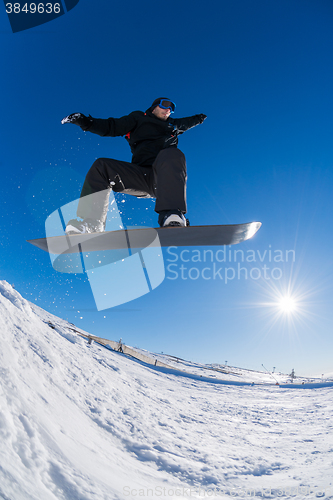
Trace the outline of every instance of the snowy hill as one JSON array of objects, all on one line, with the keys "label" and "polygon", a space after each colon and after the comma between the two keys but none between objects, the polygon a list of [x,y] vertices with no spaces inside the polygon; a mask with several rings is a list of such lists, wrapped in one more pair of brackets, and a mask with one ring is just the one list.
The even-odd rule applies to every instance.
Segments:
[{"label": "snowy hill", "polygon": [[306,499],[317,496],[333,499],[332,468],[333,464],[332,383],[308,386],[308,380],[297,380],[293,387],[283,386],[290,379],[282,374],[274,374],[281,385],[277,385],[269,374],[219,366],[204,366],[145,351],[135,351],[163,364],[155,366],[106,348],[81,336],[89,334],[25,301],[8,283],[1,281],[0,286],[0,323],[1,327],[0,374],[0,498],[7,500],[104,500],[142,498],[293,498]]}]

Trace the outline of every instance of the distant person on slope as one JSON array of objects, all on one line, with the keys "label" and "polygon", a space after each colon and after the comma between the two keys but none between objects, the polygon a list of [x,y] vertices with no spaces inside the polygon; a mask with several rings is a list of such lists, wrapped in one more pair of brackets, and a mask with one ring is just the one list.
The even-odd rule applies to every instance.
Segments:
[{"label": "distant person on slope", "polygon": [[103,232],[105,228],[110,191],[126,193],[138,197],[156,197],[155,211],[159,214],[158,222],[161,227],[170,226],[186,226],[186,220],[184,216],[187,210],[186,203],[186,160],[184,154],[177,148],[179,135],[204,121],[207,115],[199,114],[190,117],[175,119],[169,117],[175,110],[176,105],[169,98],[157,98],[145,113],[141,111],[136,111],[120,118],[97,119],[78,113],[72,114],[63,119],[62,123],[72,123],[80,126],[83,131],[88,131],[104,137],[125,136],[130,146],[132,154],[132,163],[106,158],[100,158],[96,160],[88,172],[81,193],[77,213],[81,221],[74,219],[70,220],[66,227],[66,234]]}]

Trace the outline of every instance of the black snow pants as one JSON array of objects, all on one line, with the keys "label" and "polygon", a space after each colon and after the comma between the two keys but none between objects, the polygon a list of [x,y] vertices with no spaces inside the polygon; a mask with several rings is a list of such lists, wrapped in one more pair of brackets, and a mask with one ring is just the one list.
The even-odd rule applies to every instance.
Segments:
[{"label": "black snow pants", "polygon": [[[103,221],[105,223],[107,214],[110,191],[125,193],[138,197],[156,197],[155,211],[158,213],[176,209],[186,214],[186,183],[187,177],[185,155],[177,148],[168,148],[160,151],[151,167],[143,167],[132,163],[106,158],[100,158],[96,160],[88,172],[83,186],[77,211],[77,216],[84,219],[89,218]],[[97,193],[101,193],[96,196],[87,196]]]}]

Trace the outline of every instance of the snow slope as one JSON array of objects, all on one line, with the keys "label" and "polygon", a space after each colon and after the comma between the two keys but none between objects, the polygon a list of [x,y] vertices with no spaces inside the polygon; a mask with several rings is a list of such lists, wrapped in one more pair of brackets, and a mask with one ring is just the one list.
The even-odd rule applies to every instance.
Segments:
[{"label": "snow slope", "polygon": [[0,498],[7,500],[103,500],[145,498],[315,498],[333,499],[333,462],[332,385],[309,389],[307,385],[302,388],[276,386],[268,374],[233,369],[234,373],[226,374],[222,368],[202,366],[165,356],[150,354],[170,365],[173,369],[151,366],[86,340],[74,331],[73,325],[51,315],[26,301],[4,281],[0,281],[0,383]]}]

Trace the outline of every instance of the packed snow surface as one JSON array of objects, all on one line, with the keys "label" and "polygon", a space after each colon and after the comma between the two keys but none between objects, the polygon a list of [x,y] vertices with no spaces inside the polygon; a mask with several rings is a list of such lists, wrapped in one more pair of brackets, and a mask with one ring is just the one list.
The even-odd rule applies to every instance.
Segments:
[{"label": "packed snow surface", "polygon": [[269,374],[190,363],[168,356],[149,354],[171,367],[154,366],[106,348],[79,335],[81,330],[29,303],[5,281],[0,281],[0,322],[1,326],[0,375],[0,497],[6,500],[103,500],[143,498],[296,498],[301,499],[318,498],[333,499],[333,455],[332,384],[328,380],[311,386],[304,380],[289,386],[282,386],[289,378],[280,374],[274,374],[280,385]]}]

